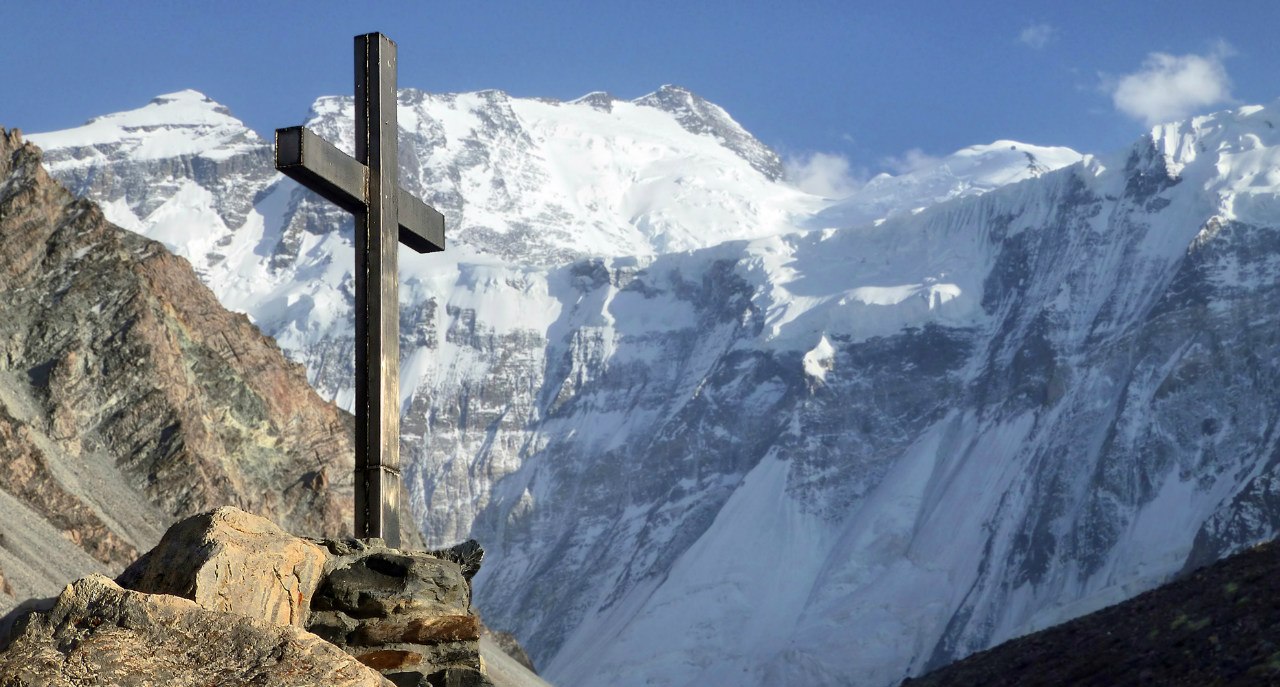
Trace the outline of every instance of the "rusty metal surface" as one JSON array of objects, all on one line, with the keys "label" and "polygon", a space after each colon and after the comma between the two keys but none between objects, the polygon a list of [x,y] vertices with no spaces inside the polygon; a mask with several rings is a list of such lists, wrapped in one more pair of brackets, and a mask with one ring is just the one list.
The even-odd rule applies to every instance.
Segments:
[{"label": "rusty metal surface", "polygon": [[389,546],[398,547],[400,510],[398,348],[399,334],[397,253],[400,242],[421,253],[445,250],[445,222],[442,214],[398,186],[397,149],[396,44],[378,32],[355,37],[356,155],[354,159],[301,126],[276,130],[276,169],[356,216],[355,246],[356,326],[356,399],[355,536],[362,538],[383,537]]}]

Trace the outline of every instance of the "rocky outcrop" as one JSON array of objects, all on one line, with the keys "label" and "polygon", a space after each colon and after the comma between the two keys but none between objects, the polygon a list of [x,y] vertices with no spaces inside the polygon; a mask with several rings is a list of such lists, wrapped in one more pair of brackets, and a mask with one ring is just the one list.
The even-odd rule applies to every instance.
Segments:
[{"label": "rocky outcrop", "polygon": [[[33,600],[5,620],[18,620],[13,630],[0,629],[0,685],[115,684],[125,674],[145,684],[380,684],[376,670],[400,687],[438,685],[481,687],[492,684],[484,674],[480,656],[480,620],[471,609],[469,580],[457,558],[478,561],[479,547],[472,542],[447,555],[389,549],[379,540],[306,540],[288,534],[264,518],[225,506],[187,519],[172,527],[156,547],[134,563],[115,582],[93,575],[71,585],[55,600]],[[503,684],[539,684],[518,678]],[[311,675],[294,682],[282,676]]]},{"label": "rocky outcrop", "polygon": [[480,620],[471,609],[469,576],[477,570],[482,551],[474,541],[437,554],[390,549],[380,540],[333,539],[309,540],[291,536],[266,519],[226,506],[188,518],[172,527],[157,546],[129,567],[117,580],[123,587],[140,592],[184,597],[209,610],[229,612],[309,630],[368,666],[384,673],[397,685],[485,685],[479,654]]},{"label": "rocky outcrop", "polygon": [[245,614],[278,623],[305,627],[308,607],[325,566],[326,554],[320,546],[288,534],[266,519],[229,507],[224,507],[183,520],[169,530],[158,545],[128,568],[118,579],[125,588],[153,594],[167,594],[191,599],[206,609]]},{"label": "rocky outcrop", "polygon": [[147,594],[123,589],[107,578],[95,574],[66,587],[50,610],[31,614],[22,621],[7,651],[0,653],[0,683],[10,687],[65,687],[89,685],[154,685],[202,687],[208,685],[238,685],[376,687],[390,684],[379,674],[320,638],[298,628],[240,614],[210,610],[193,601],[163,594]]}]

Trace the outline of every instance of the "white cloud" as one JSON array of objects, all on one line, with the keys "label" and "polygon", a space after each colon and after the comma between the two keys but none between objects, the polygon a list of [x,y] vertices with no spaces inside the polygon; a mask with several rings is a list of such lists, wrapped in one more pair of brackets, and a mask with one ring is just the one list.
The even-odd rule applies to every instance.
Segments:
[{"label": "white cloud", "polygon": [[1019,34],[1018,41],[1034,49],[1040,49],[1046,46],[1053,38],[1055,31],[1054,27],[1046,23],[1036,23],[1023,28]]},{"label": "white cloud", "polygon": [[1231,101],[1230,82],[1222,60],[1232,53],[1229,47],[1223,42],[1207,55],[1190,54],[1178,56],[1161,53],[1150,53],[1139,70],[1114,80],[1104,79],[1104,89],[1110,92],[1115,107],[1124,114],[1144,122],[1148,126],[1184,118],[1210,107]]},{"label": "white cloud", "polygon": [[887,157],[881,160],[881,165],[896,175],[906,174],[923,169],[936,166],[941,163],[941,158],[928,155],[918,148],[913,148],[898,156]]},{"label": "white cloud", "polygon": [[786,162],[786,172],[788,180],[803,191],[828,198],[840,198],[850,195],[862,185],[862,180],[853,172],[848,159],[841,155],[828,153],[818,152],[796,158],[789,158]]}]

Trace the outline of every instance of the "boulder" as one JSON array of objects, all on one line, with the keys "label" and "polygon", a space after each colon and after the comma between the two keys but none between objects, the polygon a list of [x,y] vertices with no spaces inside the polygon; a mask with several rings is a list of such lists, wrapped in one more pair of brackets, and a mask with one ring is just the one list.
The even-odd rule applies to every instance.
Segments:
[{"label": "boulder", "polygon": [[277,623],[305,627],[311,598],[320,581],[327,557],[325,550],[311,542],[286,533],[267,519],[230,507],[223,507],[187,518],[169,529],[156,547],[132,564],[116,579],[124,588],[152,594],[168,594],[192,600],[205,609],[237,613]]},{"label": "boulder", "polygon": [[123,589],[107,577],[93,575],[68,586],[49,610],[28,615],[17,626],[8,650],[0,654],[0,683],[8,687],[66,687],[92,685],[191,687],[220,685],[391,687],[392,683],[336,647],[299,628],[238,614],[209,610],[192,601],[166,595],[152,595]]}]

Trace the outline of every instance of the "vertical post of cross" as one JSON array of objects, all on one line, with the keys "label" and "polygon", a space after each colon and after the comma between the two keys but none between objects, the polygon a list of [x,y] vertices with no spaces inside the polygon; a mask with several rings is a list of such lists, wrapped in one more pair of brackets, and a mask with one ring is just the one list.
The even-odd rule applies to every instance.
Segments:
[{"label": "vertical post of cross", "polygon": [[399,489],[398,290],[397,247],[401,242],[420,254],[445,250],[445,216],[397,184],[396,45],[382,34],[372,33],[355,38],[356,97],[355,101],[356,155],[353,159],[303,126],[276,129],[276,168],[287,176],[356,216],[355,247],[355,342],[356,383],[355,537],[384,539],[391,547],[399,547]]},{"label": "vertical post of cross", "polygon": [[398,383],[399,333],[398,310],[398,221],[396,45],[380,32],[355,37],[356,78],[355,158],[367,167],[367,212],[357,214],[355,238],[356,268],[356,301],[355,362],[357,374],[356,397],[355,536],[359,538],[383,537],[393,548],[399,545],[399,394]]}]

